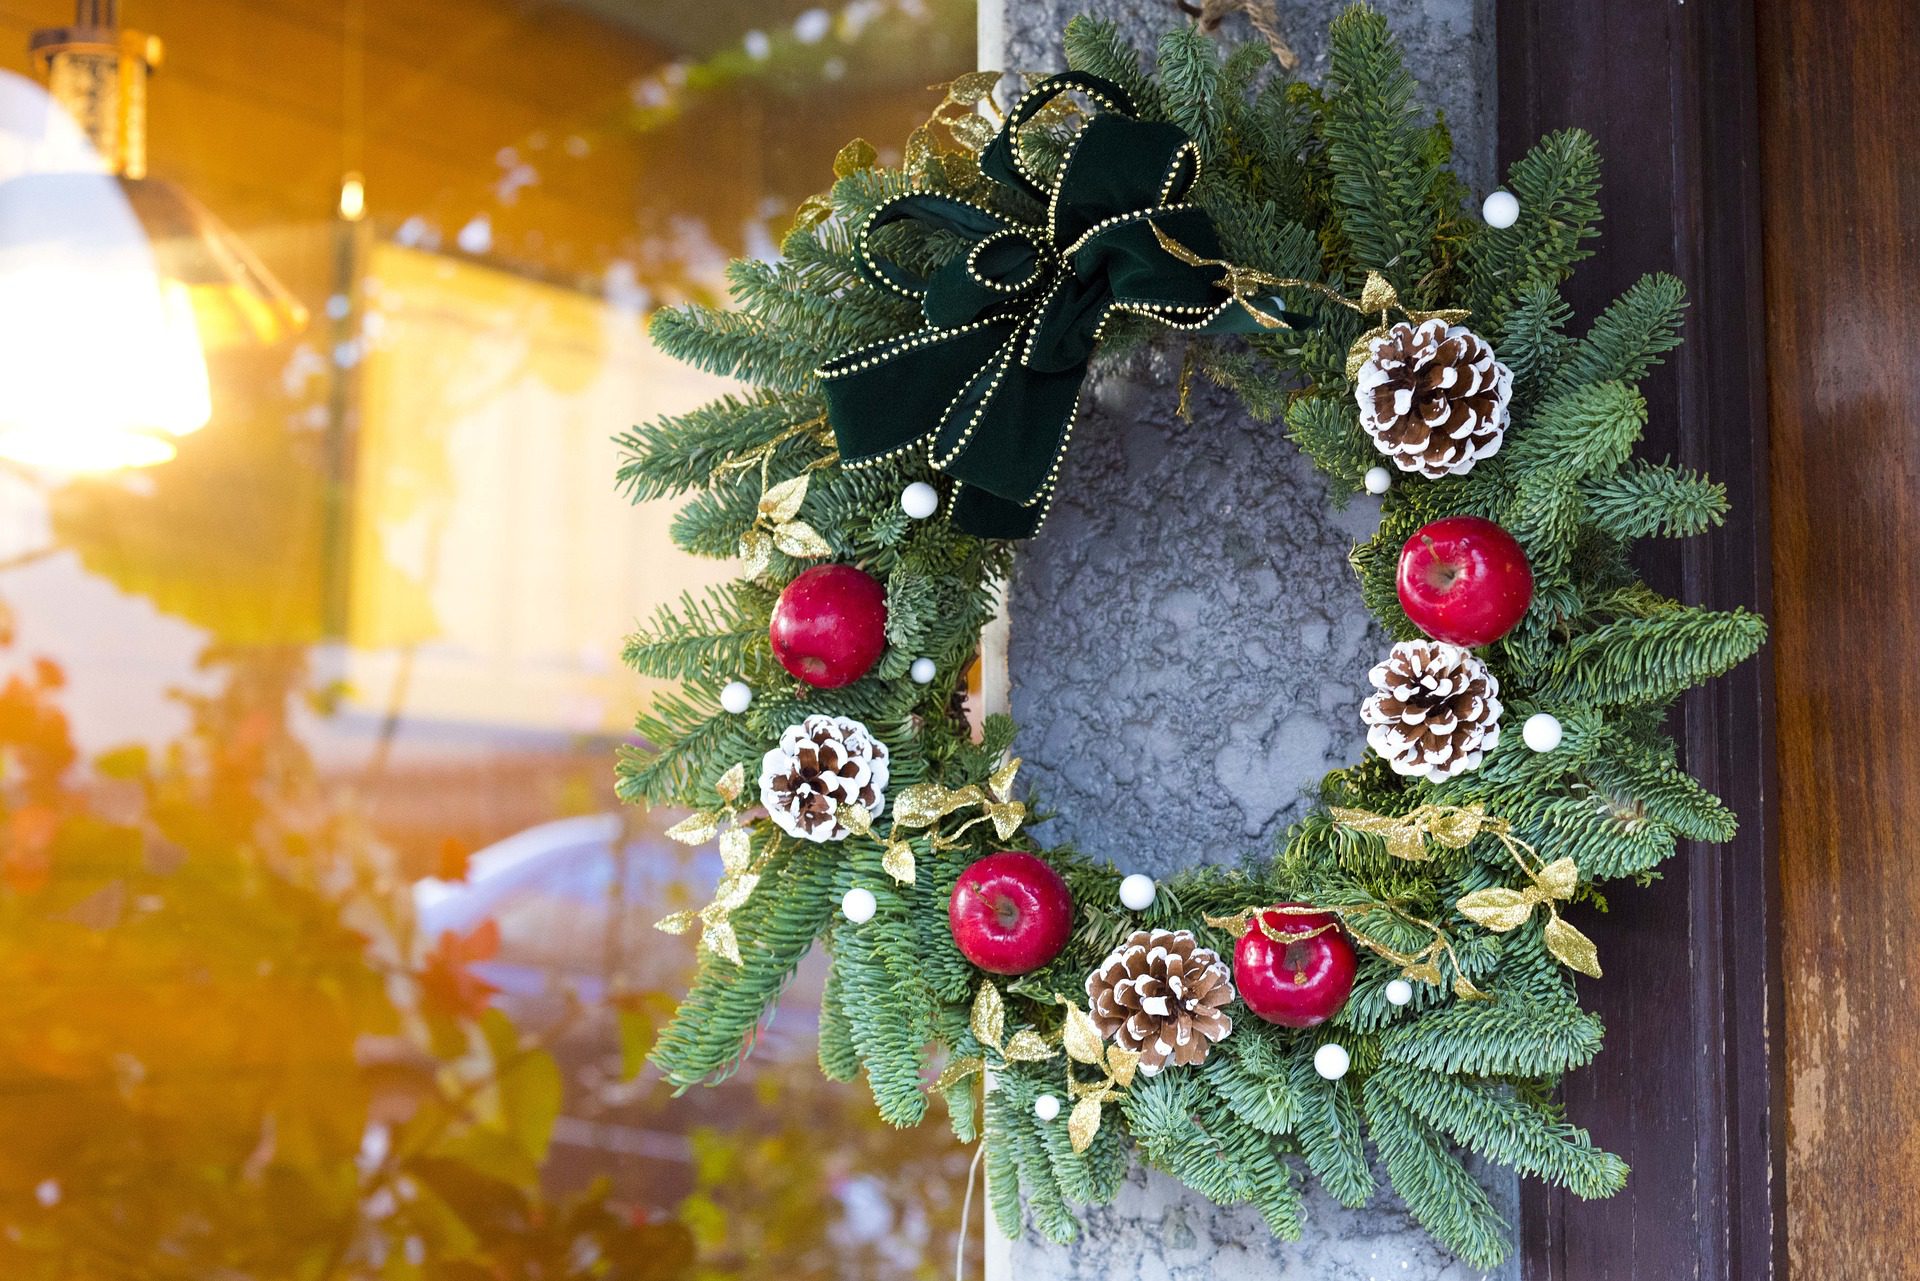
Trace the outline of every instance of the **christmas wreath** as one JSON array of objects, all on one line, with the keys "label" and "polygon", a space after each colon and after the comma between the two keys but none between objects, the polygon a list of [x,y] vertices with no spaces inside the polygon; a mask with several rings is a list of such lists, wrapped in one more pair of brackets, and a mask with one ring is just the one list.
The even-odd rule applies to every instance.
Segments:
[{"label": "christmas wreath", "polygon": [[[1760,618],[1678,604],[1642,584],[1628,556],[1636,538],[1700,534],[1723,517],[1724,491],[1690,470],[1631,458],[1647,414],[1636,384],[1678,341],[1684,300],[1677,280],[1646,277],[1574,337],[1559,289],[1595,232],[1598,164],[1590,138],[1572,130],[1541,140],[1475,218],[1381,17],[1358,7],[1335,21],[1324,87],[1272,77],[1264,44],[1222,50],[1192,29],[1168,34],[1149,75],[1112,27],[1079,18],[1066,31],[1070,73],[1037,82],[1001,117],[992,73],[962,77],[889,169],[863,141],[842,150],[831,190],[805,202],[777,260],[733,263],[734,311],[673,308],[652,321],[662,349],[749,389],[630,433],[620,479],[636,499],[686,494],[673,535],[690,552],[742,560],[736,580],[660,614],[627,647],[634,668],[680,686],[656,698],[619,770],[626,799],[691,808],[672,836],[717,846],[725,870],[713,902],[661,924],[700,935],[701,968],[651,1059],[680,1088],[724,1077],[738,1065],[795,967],[819,940],[831,956],[818,1047],[828,1077],[866,1080],[885,1120],[913,1125],[937,1093],[958,1136],[983,1142],[991,1205],[1004,1228],[1072,1237],[1075,1207],[1112,1199],[1132,1152],[1218,1203],[1251,1202],[1280,1236],[1300,1231],[1302,1166],[1344,1204],[1367,1203],[1379,1168],[1424,1227],[1476,1266],[1503,1256],[1507,1230],[1458,1155],[1464,1149],[1592,1198],[1618,1190],[1627,1169],[1564,1119],[1552,1096],[1557,1078],[1599,1051],[1601,1026],[1578,1002],[1572,975],[1601,973],[1577,918],[1603,908],[1597,882],[1652,877],[1679,840],[1726,841],[1734,816],[1677,766],[1663,718],[1674,698],[1759,648]],[[1211,378],[1284,430],[1343,489],[1384,495],[1379,532],[1351,554],[1363,600],[1396,642],[1355,691],[1369,756],[1324,778],[1321,805],[1268,856],[1153,881],[1033,840],[1006,717],[971,729],[961,694],[1014,544],[1044,520],[1090,361],[1168,336],[1186,345],[1181,379]]]}]

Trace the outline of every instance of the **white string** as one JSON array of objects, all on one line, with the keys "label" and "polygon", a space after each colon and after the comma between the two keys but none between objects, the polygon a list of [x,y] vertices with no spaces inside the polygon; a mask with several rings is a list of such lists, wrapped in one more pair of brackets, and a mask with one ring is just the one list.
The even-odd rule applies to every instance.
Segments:
[{"label": "white string", "polygon": [[963,1201],[962,1216],[956,1246],[955,1281],[965,1281],[964,1261],[970,1210],[976,1179],[984,1153],[984,1138],[977,1145],[969,1167]]}]

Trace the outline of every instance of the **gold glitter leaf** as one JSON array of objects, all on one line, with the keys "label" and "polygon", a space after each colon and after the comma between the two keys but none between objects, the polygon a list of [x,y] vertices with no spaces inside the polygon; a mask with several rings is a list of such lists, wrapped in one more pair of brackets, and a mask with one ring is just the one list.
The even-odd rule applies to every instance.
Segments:
[{"label": "gold glitter leaf", "polygon": [[1350,348],[1346,357],[1345,368],[1346,377],[1350,380],[1356,379],[1360,371],[1371,357],[1370,345],[1374,340],[1385,336],[1388,331],[1384,327],[1371,330],[1361,335]]},{"label": "gold glitter leaf", "polygon": [[656,922],[654,928],[662,932],[674,935],[683,934],[689,929],[697,918],[697,914],[690,910],[674,913]]},{"label": "gold glitter leaf", "polygon": [[1005,1023],[1005,1009],[1003,999],[991,982],[982,982],[972,1006],[969,1025],[974,1037],[983,1044],[996,1049],[1001,1048]]},{"label": "gold glitter leaf", "polygon": [[878,154],[873,145],[863,138],[855,138],[839,151],[833,162],[833,172],[837,178],[845,178],[856,172],[872,168],[877,164]]},{"label": "gold glitter leaf", "polygon": [[1538,891],[1526,891],[1497,887],[1471,892],[1457,901],[1456,907],[1465,916],[1488,929],[1497,932],[1507,932],[1520,926],[1530,917],[1537,900]]},{"label": "gold glitter leaf", "polygon": [[1011,800],[1011,790],[1022,762],[1020,758],[1011,758],[992,773],[987,780],[988,791],[995,800],[1005,802]]},{"label": "gold glitter leaf", "polygon": [[1430,958],[1405,966],[1401,972],[1402,976],[1410,981],[1416,981],[1438,986],[1442,984],[1443,978],[1437,963]]},{"label": "gold glitter leaf", "polygon": [[1544,941],[1550,953],[1563,964],[1579,972],[1595,978],[1602,977],[1595,945],[1582,932],[1556,915],[1549,921],[1544,933]]},{"label": "gold glitter leaf", "polygon": [[899,884],[914,884],[916,879],[916,860],[911,846],[903,841],[890,843],[882,859],[882,869]]},{"label": "gold glitter leaf", "polygon": [[704,948],[737,965],[743,963],[735,932],[730,923],[722,921],[708,926],[702,936],[701,943]]},{"label": "gold glitter leaf", "polygon": [[715,791],[729,806],[738,800],[745,786],[745,771],[743,763],[736,763],[715,781]]},{"label": "gold glitter leaf", "polygon": [[1421,832],[1416,828],[1403,826],[1390,829],[1386,834],[1386,848],[1389,855],[1408,861],[1428,861],[1431,856]]},{"label": "gold glitter leaf", "polygon": [[742,576],[749,579],[759,578],[768,571],[774,546],[772,536],[763,529],[751,529],[740,537],[738,550],[742,563]]},{"label": "gold glitter leaf", "polygon": [[910,172],[918,170],[937,154],[932,137],[931,132],[926,125],[921,125],[913,130],[908,137],[903,152],[903,169]]},{"label": "gold glitter leaf", "polygon": [[773,532],[774,545],[783,553],[798,558],[817,558],[829,556],[833,551],[831,544],[811,526],[802,521],[794,520],[777,525]]},{"label": "gold glitter leaf", "polygon": [[1002,841],[1009,839],[1020,826],[1026,814],[1024,805],[1019,802],[998,802],[990,801],[985,804],[984,808],[992,823],[998,838]]},{"label": "gold glitter leaf", "polygon": [[1574,859],[1563,857],[1545,865],[1534,877],[1540,889],[1553,898],[1563,900],[1570,899],[1577,888],[1578,872]]},{"label": "gold glitter leaf", "polygon": [[[960,76],[945,86],[947,102],[970,106],[991,95],[997,86],[1003,73],[996,71],[978,71]],[[936,85],[930,88],[942,88]]]},{"label": "gold glitter leaf", "polygon": [[1140,1053],[1122,1049],[1116,1045],[1107,1049],[1107,1065],[1115,1084],[1123,1088],[1132,1084],[1140,1058]]},{"label": "gold glitter leaf", "polygon": [[1077,1153],[1086,1151],[1096,1135],[1101,1122],[1102,1098],[1099,1094],[1080,1099],[1075,1105],[1070,1115],[1068,1129],[1072,1150]]},{"label": "gold glitter leaf", "polygon": [[974,114],[965,114],[946,118],[945,123],[955,139],[970,150],[977,151],[984,149],[997,132],[993,124],[984,117]]},{"label": "gold glitter leaf", "polygon": [[666,830],[666,834],[670,839],[690,845],[701,845],[712,839],[717,833],[720,815],[707,811],[697,811]]},{"label": "gold glitter leaf", "polygon": [[717,889],[715,900],[699,914],[704,921],[724,923],[726,916],[746,902],[757,887],[760,875],[752,873],[740,873],[724,878]]},{"label": "gold glitter leaf", "polygon": [[835,211],[829,196],[815,195],[808,198],[801,203],[795,212],[794,231],[809,229],[830,218]]},{"label": "gold glitter leaf", "polygon": [[1371,312],[1384,310],[1397,305],[1399,300],[1393,285],[1376,271],[1369,271],[1360,298],[1360,305],[1363,310]]},{"label": "gold glitter leaf", "polygon": [[1010,1061],[1043,1061],[1052,1057],[1054,1053],[1036,1031],[1024,1029],[1015,1033],[1008,1041],[1004,1049],[1005,1058]]},{"label": "gold glitter leaf", "polygon": [[864,807],[856,803],[847,803],[838,808],[835,815],[839,822],[854,834],[864,836],[869,835],[871,831],[871,816]]},{"label": "gold glitter leaf", "polygon": [[1070,1058],[1081,1063],[1098,1066],[1102,1065],[1105,1046],[1098,1030],[1089,1013],[1071,1004],[1067,1004],[1064,1028],[1064,1046]]},{"label": "gold glitter leaf", "polygon": [[1490,996],[1479,988],[1463,975],[1457,975],[1453,984],[1453,991],[1457,998],[1464,1000],[1491,1000]]},{"label": "gold glitter leaf", "polygon": [[809,473],[803,473],[774,485],[767,489],[758,502],[758,515],[776,524],[791,521],[796,517],[807,493],[809,482]]},{"label": "gold glitter leaf", "polygon": [[731,875],[745,870],[751,858],[751,838],[748,829],[737,827],[728,830],[719,837],[719,849],[724,870]]},{"label": "gold glitter leaf", "polygon": [[985,1065],[984,1060],[977,1056],[967,1056],[951,1060],[936,1078],[933,1089],[944,1092],[966,1078],[982,1071]]},{"label": "gold glitter leaf", "polygon": [[1427,832],[1444,847],[1454,849],[1466,848],[1480,832],[1485,820],[1485,813],[1478,807],[1465,807],[1436,815],[1427,823]]},{"label": "gold glitter leaf", "polygon": [[909,828],[928,827],[956,809],[980,803],[985,799],[979,788],[972,786],[950,790],[938,784],[918,784],[903,789],[894,802],[894,821],[897,826]]}]

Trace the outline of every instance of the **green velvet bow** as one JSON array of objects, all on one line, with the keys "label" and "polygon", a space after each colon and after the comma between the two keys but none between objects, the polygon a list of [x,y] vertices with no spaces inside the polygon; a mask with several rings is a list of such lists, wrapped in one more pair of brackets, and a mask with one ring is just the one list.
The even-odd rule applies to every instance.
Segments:
[{"label": "green velvet bow", "polygon": [[[1072,72],[1047,79],[1021,100],[979,159],[985,175],[1044,202],[1046,224],[1025,224],[956,198],[924,192],[900,197],[878,208],[858,233],[863,273],[875,284],[921,300],[925,328],[849,352],[818,370],[843,463],[859,467],[917,447],[958,482],[949,515],[962,529],[982,537],[1019,538],[1034,534],[1051,503],[1088,366],[1109,317],[1118,311],[1148,316],[1172,327],[1207,333],[1251,333],[1305,322],[1266,303],[1259,306],[1222,286],[1217,234],[1204,209],[1182,202],[1199,175],[1199,149],[1177,125],[1135,119],[1125,91],[1098,77]],[[1076,89],[1105,107],[1079,131],[1052,186],[1039,181],[1020,152],[1017,130],[1054,97]],[[966,247],[929,275],[915,275],[881,256],[871,242],[876,230],[907,219],[957,235]]]}]

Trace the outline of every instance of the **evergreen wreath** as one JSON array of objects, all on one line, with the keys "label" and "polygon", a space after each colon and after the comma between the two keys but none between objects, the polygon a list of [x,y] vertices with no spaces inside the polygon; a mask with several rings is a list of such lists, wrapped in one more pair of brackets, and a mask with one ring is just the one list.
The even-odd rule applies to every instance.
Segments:
[{"label": "evergreen wreath", "polygon": [[[1725,515],[1724,490],[1688,469],[1631,458],[1647,414],[1636,384],[1679,340],[1684,294],[1674,278],[1647,276],[1574,337],[1559,289],[1595,233],[1599,160],[1584,132],[1549,135],[1509,171],[1520,213],[1497,227],[1465,214],[1444,125],[1424,120],[1398,48],[1380,16],[1357,6],[1335,21],[1325,88],[1268,78],[1264,43],[1225,51],[1189,28],[1167,34],[1149,75],[1112,26],[1080,17],[1065,33],[1071,76],[1041,85],[997,127],[993,73],[961,77],[891,170],[861,141],[842,150],[831,190],[804,203],[778,262],[735,261],[728,274],[737,310],[665,309],[651,327],[664,351],[751,389],[627,434],[621,482],[635,500],[690,493],[672,534],[690,552],[745,561],[738,579],[662,612],[626,647],[632,667],[681,686],[656,697],[619,769],[624,799],[693,809],[671,834],[692,844],[718,839],[725,872],[714,903],[661,924],[701,933],[699,974],[651,1056],[678,1088],[727,1077],[815,940],[830,953],[818,1058],[831,1079],[865,1078],[886,1121],[917,1124],[937,1093],[962,1141],[983,1140],[991,1205],[1005,1231],[1073,1237],[1074,1210],[1114,1197],[1131,1151],[1218,1203],[1251,1202],[1281,1237],[1301,1231],[1300,1163],[1345,1205],[1375,1194],[1374,1155],[1416,1220],[1465,1260],[1489,1267],[1506,1252],[1506,1228],[1457,1155],[1462,1149],[1593,1198],[1621,1188],[1627,1169],[1561,1116],[1555,1082],[1599,1051],[1601,1023],[1579,1006],[1571,972],[1600,973],[1592,945],[1565,916],[1604,908],[1597,882],[1652,878],[1680,840],[1728,841],[1735,818],[1676,764],[1664,717],[1675,697],[1757,651],[1763,620],[1666,600],[1639,581],[1628,556],[1635,538],[1701,534]],[[1387,489],[1378,534],[1351,554],[1364,602],[1397,643],[1371,677],[1368,759],[1324,778],[1320,805],[1269,856],[1126,888],[1113,866],[1030,838],[1005,716],[970,733],[961,694],[1013,546],[1044,514],[1086,363],[1149,341],[1169,324],[1190,330],[1183,376],[1212,378],[1287,433],[1344,490]],[[1497,639],[1426,640],[1395,587],[1402,545],[1439,518],[1492,521],[1516,539],[1534,580],[1530,607]],[[956,942],[956,889],[991,871],[1069,899],[1039,963]],[[1113,184],[1137,159],[1163,182],[1137,217]],[[1110,278],[1081,289],[1089,242]],[[1332,999],[1303,1012],[1301,990],[1329,984]]]}]

